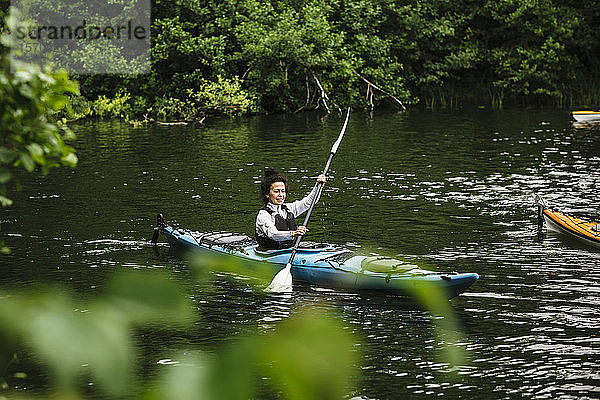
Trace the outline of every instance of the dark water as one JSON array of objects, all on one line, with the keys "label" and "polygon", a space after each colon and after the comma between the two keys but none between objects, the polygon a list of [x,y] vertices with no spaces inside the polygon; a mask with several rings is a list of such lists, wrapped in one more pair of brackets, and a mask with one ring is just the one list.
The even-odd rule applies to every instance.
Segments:
[{"label": "dark water", "polygon": [[[80,164],[76,170],[60,169],[43,178],[23,177],[23,191],[14,194],[15,206],[2,210],[2,236],[14,252],[1,260],[0,283],[3,287],[20,287],[35,282],[55,282],[92,294],[111,272],[124,268],[164,268],[185,284],[204,320],[185,337],[145,336],[143,364],[149,369],[164,367],[158,361],[173,358],[180,347],[213,346],[256,328],[268,329],[303,305],[323,302],[340,315],[343,325],[363,338],[362,378],[352,396],[363,399],[430,398],[600,398],[600,251],[569,243],[552,234],[538,235],[533,197],[536,192],[565,212],[600,221],[600,127],[572,127],[568,113],[531,111],[481,112],[458,114],[417,112],[374,116],[352,115],[345,139],[332,165],[330,181],[311,222],[311,239],[355,246],[361,251],[411,258],[429,269],[479,273],[482,279],[468,292],[450,302],[460,322],[461,345],[471,361],[456,374],[447,373],[448,365],[439,359],[439,344],[434,331],[434,317],[394,296],[300,288],[287,299],[258,296],[242,281],[220,280],[215,292],[191,281],[184,264],[168,256],[164,245],[158,257],[148,244],[157,211],[164,213],[166,220],[199,230],[225,230],[252,233],[255,214],[259,206],[258,185],[265,164],[281,169],[291,181],[291,199],[301,197],[311,188],[342,123],[339,117],[310,115],[261,117],[240,121],[213,121],[202,127],[131,127],[118,123],[93,123],[75,126]],[[41,388],[39,383],[31,380],[24,386],[33,391]]]}]

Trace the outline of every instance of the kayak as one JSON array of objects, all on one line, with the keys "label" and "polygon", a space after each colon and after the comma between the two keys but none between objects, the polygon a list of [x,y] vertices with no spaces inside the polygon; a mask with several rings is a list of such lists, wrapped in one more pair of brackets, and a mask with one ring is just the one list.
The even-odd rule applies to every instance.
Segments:
[{"label": "kayak", "polygon": [[560,212],[549,209],[543,199],[539,195],[535,195],[535,203],[538,207],[538,223],[541,227],[545,221],[548,229],[565,235],[582,243],[598,248],[600,248],[600,223],[588,221],[577,217],[567,215]]},{"label": "kayak", "polygon": [[586,122],[599,121],[600,123],[600,111],[573,111],[572,114],[573,118],[578,122]]},{"label": "kayak", "polygon": [[[480,278],[477,273],[440,273],[421,269],[416,265],[392,258],[360,255],[351,250],[334,245],[317,243],[299,248],[294,258],[291,271],[294,282],[300,282],[321,287],[341,288],[345,289],[387,291],[409,296],[413,296],[420,289],[429,289],[438,290],[445,298],[453,298],[465,291]],[[292,249],[270,250],[261,250],[255,240],[244,234],[225,232],[198,232],[167,225],[159,213],[152,243],[157,244],[159,232],[164,235],[173,250],[192,250],[214,255],[228,255],[242,262],[243,268],[262,270],[267,265],[272,271],[273,276],[284,268],[289,260]]]}]

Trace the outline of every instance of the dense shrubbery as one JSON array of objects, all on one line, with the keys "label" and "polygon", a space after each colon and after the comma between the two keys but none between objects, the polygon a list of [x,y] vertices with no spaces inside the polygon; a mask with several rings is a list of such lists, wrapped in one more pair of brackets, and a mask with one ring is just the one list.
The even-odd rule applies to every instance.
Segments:
[{"label": "dense shrubbery", "polygon": [[166,95],[155,100],[151,108],[147,110],[149,115],[157,118],[161,120],[170,119],[179,119],[188,121],[200,119],[208,113],[220,113],[228,115],[239,115],[258,111],[254,98],[241,88],[241,83],[237,77],[231,80],[223,78],[219,75],[216,82],[200,79],[200,87],[197,89],[186,89],[182,97],[167,97]]},{"label": "dense shrubbery", "polygon": [[491,106],[498,108],[508,104],[531,104],[564,107],[600,104],[600,11],[595,1],[549,0],[532,1],[514,0],[458,1],[440,0],[389,0],[278,0],[209,0],[201,2],[154,0],[152,6],[152,72],[148,75],[126,76],[79,76],[83,96],[99,105],[121,93],[130,93],[128,116],[140,119],[144,114],[161,119],[197,119],[209,112],[246,113],[258,111],[275,112],[292,112],[302,108],[334,108],[340,104],[368,108],[398,104],[391,97],[375,89],[375,85],[404,102],[431,107]]},{"label": "dense shrubbery", "polygon": [[[243,77],[243,88],[254,94],[261,108],[268,111],[293,111],[305,105],[323,107],[318,80],[331,103],[369,107],[366,97],[368,86],[357,74],[406,102],[436,107],[457,107],[470,104],[500,107],[506,104],[546,104],[558,107],[600,103],[600,32],[596,29],[600,14],[595,2],[545,0],[533,2],[513,0],[475,2],[466,0],[390,1],[366,0],[237,1],[177,2],[155,1],[153,10],[155,43],[153,53],[155,80],[163,83],[168,94],[196,87],[198,80],[184,80],[187,75],[215,81],[218,75]],[[376,106],[393,103],[387,96],[375,91],[374,102]]]}]

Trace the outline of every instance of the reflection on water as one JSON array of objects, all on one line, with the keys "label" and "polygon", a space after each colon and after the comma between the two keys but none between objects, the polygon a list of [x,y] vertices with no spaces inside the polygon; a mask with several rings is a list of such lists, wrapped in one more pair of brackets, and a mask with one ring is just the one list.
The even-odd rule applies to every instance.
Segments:
[{"label": "reflection on water", "polygon": [[[412,259],[428,269],[480,273],[481,279],[466,293],[450,302],[459,319],[462,338],[458,344],[434,331],[436,317],[397,296],[349,292],[302,286],[287,296],[266,295],[252,287],[246,277],[216,276],[216,288],[196,281],[182,260],[170,257],[163,243],[156,255],[149,244],[156,213],[163,212],[168,221],[199,230],[226,230],[252,234],[256,210],[259,206],[258,185],[265,164],[281,169],[289,177],[292,200],[309,192],[341,125],[336,115],[321,119],[317,115],[257,117],[242,121],[226,120],[208,123],[206,127],[154,127],[134,128],[118,123],[92,123],[75,126],[80,164],[76,170],[53,171],[45,178],[24,177],[24,190],[14,194],[15,206],[4,210],[1,219],[5,242],[13,249],[0,273],[1,286],[20,286],[40,281],[66,284],[85,294],[102,286],[110,273],[121,268],[162,268],[184,284],[202,320],[184,335],[165,336],[164,332],[145,333],[140,363],[149,369],[169,367],[182,347],[211,349],[257,329],[267,332],[305,306],[314,305],[340,317],[346,329],[361,338],[363,378],[353,396],[364,399],[422,398],[600,398],[600,344],[597,315],[600,304],[600,251],[565,241],[560,235],[538,233],[533,195],[542,194],[548,203],[566,212],[591,219],[600,219],[597,192],[600,181],[600,130],[598,126],[572,127],[568,113],[484,112],[444,114],[417,112],[376,116],[373,120],[357,114],[351,116],[347,133],[332,166],[330,179],[311,222],[311,239],[348,245],[362,251]],[[449,366],[440,355],[448,344],[462,348],[471,360],[468,365]],[[35,391],[36,381],[27,381],[28,389]]]}]

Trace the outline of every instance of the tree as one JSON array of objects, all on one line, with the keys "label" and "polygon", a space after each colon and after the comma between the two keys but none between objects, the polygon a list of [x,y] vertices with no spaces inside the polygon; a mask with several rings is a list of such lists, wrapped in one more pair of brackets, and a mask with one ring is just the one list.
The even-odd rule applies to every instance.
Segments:
[{"label": "tree", "polygon": [[[8,196],[9,184],[14,182],[19,170],[30,172],[38,170],[43,174],[49,173],[50,168],[62,165],[74,167],[77,163],[77,157],[73,148],[67,145],[65,141],[74,137],[69,128],[57,118],[58,112],[69,107],[69,94],[78,95],[79,91],[77,83],[70,80],[65,70],[53,71],[50,65],[42,68],[36,65],[18,62],[11,59],[8,51],[10,43],[7,33],[2,35],[2,49],[0,56],[0,206],[5,207],[11,205],[12,201]],[[14,16],[8,16],[6,20],[7,26],[14,26],[16,22]]]}]

